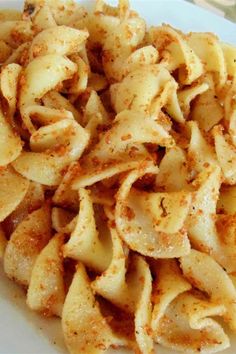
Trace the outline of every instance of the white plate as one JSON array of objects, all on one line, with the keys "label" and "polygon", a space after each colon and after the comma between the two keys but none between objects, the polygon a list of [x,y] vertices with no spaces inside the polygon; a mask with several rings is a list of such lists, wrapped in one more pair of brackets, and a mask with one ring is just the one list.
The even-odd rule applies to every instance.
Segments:
[{"label": "white plate", "polygon": [[[25,304],[25,297],[23,291],[10,281],[4,276],[0,264],[0,354],[55,354],[67,352],[63,343],[63,338],[60,326],[60,322],[56,319],[44,319],[38,315],[30,311]],[[212,13],[181,0],[131,0],[132,7],[140,13],[146,20],[148,24],[156,25],[162,23],[169,23],[176,27],[186,31],[208,31],[216,33],[223,41],[236,44],[236,25]],[[20,8],[22,5],[22,1],[12,0],[0,0],[0,7]],[[222,352],[225,354],[236,354],[236,334],[232,339],[232,343],[231,348]],[[158,347],[158,354],[170,354],[175,352]],[[91,0],[85,0],[81,3],[91,6]],[[121,350],[115,354],[124,354],[129,351]]]}]

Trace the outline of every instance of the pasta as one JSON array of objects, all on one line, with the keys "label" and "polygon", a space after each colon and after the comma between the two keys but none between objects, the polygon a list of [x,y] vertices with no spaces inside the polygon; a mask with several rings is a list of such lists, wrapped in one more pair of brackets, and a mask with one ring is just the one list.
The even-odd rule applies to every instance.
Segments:
[{"label": "pasta", "polygon": [[5,274],[26,289],[26,302],[29,308],[47,317],[56,316],[61,322],[66,346],[71,354],[97,354],[122,347],[139,354],[154,354],[156,343],[179,352],[208,354],[222,351],[230,346],[228,329],[236,333],[236,66],[236,48],[220,41],[214,34],[193,32],[185,34],[167,24],[149,28],[139,14],[130,9],[128,0],[119,0],[117,7],[112,7],[101,0],[97,0],[93,11],[89,12],[73,0],[25,0],[24,11],[0,10],[0,258]]},{"label": "pasta", "polygon": [[225,311],[224,306],[208,302],[207,298],[192,289],[190,285],[180,272],[175,260],[163,260],[153,264],[153,268],[159,279],[154,286],[154,307],[152,321],[152,326],[156,340],[166,346],[169,346],[177,350],[186,351],[190,353],[199,352],[210,353],[218,351],[228,346],[228,340],[220,325],[214,319],[208,318],[211,316],[223,316]]},{"label": "pasta", "polygon": [[36,260],[32,271],[30,283],[27,294],[27,303],[30,308],[34,310],[39,311],[47,315],[51,315],[54,314],[60,316],[61,314],[65,298],[65,293],[63,277],[63,256],[61,250],[61,248],[64,242],[64,234],[56,234],[44,248]]}]

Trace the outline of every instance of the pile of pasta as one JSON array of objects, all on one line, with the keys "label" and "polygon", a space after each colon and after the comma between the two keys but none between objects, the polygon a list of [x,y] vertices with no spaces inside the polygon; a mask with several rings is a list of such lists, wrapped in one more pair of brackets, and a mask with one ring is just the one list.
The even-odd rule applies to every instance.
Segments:
[{"label": "pile of pasta", "polygon": [[148,354],[154,353],[154,342],[177,351],[191,353],[215,353],[230,346],[227,329],[236,330],[236,48],[222,42],[212,33],[183,33],[166,24],[148,29],[144,20],[129,7],[128,1],[120,0],[117,7],[112,7],[100,0],[96,2],[93,12],[89,13],[81,6],[71,0],[26,0],[23,11],[0,10],[0,103],[0,256],[6,275],[24,287],[29,308],[45,315],[61,317],[62,328],[66,344],[71,354],[102,353],[110,347],[115,348],[126,347],[137,353]]}]

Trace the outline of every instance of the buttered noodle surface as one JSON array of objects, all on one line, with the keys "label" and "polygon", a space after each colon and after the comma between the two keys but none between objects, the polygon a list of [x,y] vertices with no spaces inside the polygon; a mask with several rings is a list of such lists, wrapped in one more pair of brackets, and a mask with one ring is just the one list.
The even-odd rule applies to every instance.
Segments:
[{"label": "buttered noodle surface", "polygon": [[71,354],[100,354],[111,348],[125,347],[142,354],[154,354],[154,344],[158,343],[168,348],[187,353],[216,353],[230,346],[227,329],[236,332],[236,48],[219,40],[213,33],[183,33],[167,24],[148,28],[141,15],[130,9],[128,1],[120,0],[116,8],[99,0],[95,3],[93,12],[87,13],[83,7],[71,0],[26,0],[22,13],[14,10],[0,10],[0,201],[0,258],[6,275],[26,289],[26,301],[29,308],[46,316],[60,316],[66,346]]}]

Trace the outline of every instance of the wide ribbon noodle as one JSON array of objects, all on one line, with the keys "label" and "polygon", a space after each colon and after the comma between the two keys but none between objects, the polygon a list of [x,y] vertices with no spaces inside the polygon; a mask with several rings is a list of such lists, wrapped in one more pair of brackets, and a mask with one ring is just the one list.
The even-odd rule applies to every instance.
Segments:
[{"label": "wide ribbon noodle", "polygon": [[100,0],[95,1],[93,11],[89,11],[73,0],[25,0],[23,12],[12,10],[0,10],[0,256],[5,274],[25,289],[27,307],[47,317],[54,316],[60,318],[66,346],[71,354],[96,354],[123,347],[136,353],[154,354],[156,343],[176,352],[211,354],[230,347],[229,330],[236,333],[236,47],[223,43],[214,34],[193,32],[185,34],[167,24],[149,28],[139,14],[130,8],[128,0],[119,0],[116,8]]},{"label": "wide ribbon noodle", "polygon": [[220,325],[214,319],[208,318],[212,316],[223,316],[225,312],[224,305],[211,303],[204,295],[195,290],[192,290],[191,284],[183,277],[175,260],[162,260],[153,262],[152,268],[156,277],[153,288],[153,297],[154,307],[152,317],[152,327],[155,339],[158,343],[176,350],[191,353],[198,352],[209,353],[216,352],[227,347],[229,343],[227,336]]}]

